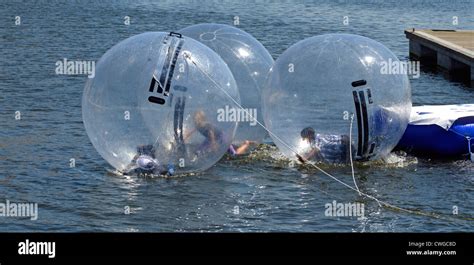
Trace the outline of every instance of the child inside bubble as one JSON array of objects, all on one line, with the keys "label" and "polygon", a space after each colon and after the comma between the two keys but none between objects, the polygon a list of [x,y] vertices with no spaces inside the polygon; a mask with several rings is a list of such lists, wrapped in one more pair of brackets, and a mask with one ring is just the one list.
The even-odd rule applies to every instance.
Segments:
[{"label": "child inside bubble", "polygon": [[[200,133],[205,139],[199,146],[197,149],[197,153],[212,151],[217,151],[220,145],[225,142],[224,140],[226,136],[224,134],[221,130],[209,122],[204,111],[203,110],[199,110],[194,113],[193,119],[195,128],[186,134],[185,140],[189,139],[196,131]],[[252,145],[257,143],[253,141],[246,140],[239,146],[231,144],[228,149],[228,153],[233,156],[238,155],[244,154],[248,149]]]},{"label": "child inside bubble", "polygon": [[316,134],[315,130],[311,127],[306,127],[300,133],[302,140],[308,143],[309,147],[302,151],[302,153],[296,155],[298,159],[301,163],[305,163],[307,161],[311,161],[335,164],[347,164],[350,160],[350,143],[348,135],[330,135]]},{"label": "child inside bubble", "polygon": [[155,147],[152,145],[141,145],[137,147],[137,153],[134,157],[130,163],[123,172],[126,175],[165,175],[172,176],[174,173],[174,166],[171,164],[165,166],[159,163],[155,156]]}]

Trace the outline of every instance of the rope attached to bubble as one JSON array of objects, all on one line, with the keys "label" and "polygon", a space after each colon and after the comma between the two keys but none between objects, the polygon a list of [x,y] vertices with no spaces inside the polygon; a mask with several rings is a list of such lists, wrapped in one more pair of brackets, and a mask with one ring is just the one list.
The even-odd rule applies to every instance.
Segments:
[{"label": "rope attached to bubble", "polygon": [[349,138],[349,154],[350,158],[351,172],[355,188],[356,188],[359,194],[360,197],[361,195],[360,189],[359,189],[355,178],[355,174],[353,162],[352,151],[352,129],[354,117],[354,113],[353,115],[352,113],[350,121]]},{"label": "rope attached to bubble", "polygon": [[474,162],[474,154],[471,150],[471,137],[460,133],[451,128],[448,130],[466,139],[468,144],[468,150],[470,158],[471,161]]},{"label": "rope attached to bubble", "polygon": [[[419,210],[415,210],[404,208],[391,204],[359,190],[355,181],[354,171],[352,163],[352,154],[351,159],[352,172],[354,180],[355,188],[327,172],[318,166],[307,159],[305,159],[301,156],[305,162],[309,164],[322,173],[335,181],[348,188],[354,191],[359,193],[359,195],[368,198],[377,202],[379,206],[389,209],[413,214],[441,219],[453,220],[455,218],[449,218],[440,214],[432,212],[427,212]],[[241,109],[254,120],[260,126],[268,132],[272,137],[280,142],[297,155],[299,155],[297,151],[290,145],[278,136],[272,132],[263,124],[255,118],[253,117],[251,113],[247,110],[223,88],[211,77],[211,75],[201,68],[196,61],[193,60],[191,56],[188,52],[183,52],[184,58],[188,60],[202,73],[209,78],[216,87],[222,91],[225,95],[229,97],[234,104]],[[474,220],[474,217],[466,217],[462,219],[470,220]],[[353,121],[353,114],[352,119]]]}]

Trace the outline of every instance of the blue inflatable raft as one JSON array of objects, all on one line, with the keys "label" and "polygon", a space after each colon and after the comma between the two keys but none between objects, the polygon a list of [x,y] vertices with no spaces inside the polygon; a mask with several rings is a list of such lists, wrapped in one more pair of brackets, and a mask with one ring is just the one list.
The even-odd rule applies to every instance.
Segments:
[{"label": "blue inflatable raft", "polygon": [[398,144],[395,150],[402,150],[414,155],[426,157],[449,159],[453,158],[468,157],[474,161],[474,104],[464,104],[462,105],[453,105],[423,106],[413,107],[409,124],[402,138]]}]

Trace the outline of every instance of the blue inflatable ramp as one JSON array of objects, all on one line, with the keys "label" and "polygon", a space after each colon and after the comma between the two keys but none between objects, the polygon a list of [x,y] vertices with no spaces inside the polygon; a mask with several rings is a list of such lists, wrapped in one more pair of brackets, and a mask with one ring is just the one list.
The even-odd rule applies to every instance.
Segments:
[{"label": "blue inflatable ramp", "polygon": [[470,157],[472,161],[474,157],[474,104],[464,104],[460,105],[417,106],[412,108],[412,111],[409,124],[402,138],[398,144],[395,150],[403,150],[411,154],[419,156],[436,158],[451,159],[465,157]]}]

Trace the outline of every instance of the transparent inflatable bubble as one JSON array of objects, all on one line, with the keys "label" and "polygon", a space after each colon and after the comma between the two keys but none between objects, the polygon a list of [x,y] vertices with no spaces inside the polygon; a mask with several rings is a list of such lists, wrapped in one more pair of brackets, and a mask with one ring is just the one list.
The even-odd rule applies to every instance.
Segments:
[{"label": "transparent inflatable bubble", "polygon": [[274,135],[271,135],[275,143],[286,156],[292,159],[298,158],[295,153],[300,154],[303,159],[327,163],[347,163],[352,155],[353,159],[366,160],[375,159],[385,156],[394,148],[406,129],[411,109],[411,90],[407,75],[402,73],[392,74],[385,67],[399,62],[395,55],[387,48],[378,42],[358,35],[342,34],[327,34],[302,40],[289,48],[275,62],[263,91],[263,107],[265,124]]},{"label": "transparent inflatable bubble", "polygon": [[260,126],[250,117],[256,117],[263,125],[263,119],[261,111],[261,90],[263,86],[267,75],[274,61],[270,54],[261,43],[249,34],[237,28],[231,26],[219,24],[199,24],[184,28],[179,32],[184,35],[196,39],[209,47],[222,57],[229,67],[233,74],[237,84],[243,108],[249,112],[240,111],[235,115],[240,121],[234,141],[235,145],[247,140],[261,142],[267,134],[265,130]]},{"label": "transparent inflatable bubble", "polygon": [[126,172],[141,172],[157,174],[168,173],[186,173],[204,170],[215,164],[224,154],[231,143],[237,127],[237,122],[218,119],[219,110],[234,105],[229,96],[239,100],[238,90],[231,72],[223,60],[209,48],[193,39],[170,33],[152,32],[134,36],[119,43],[106,52],[97,64],[95,76],[86,83],[82,101],[83,119],[86,130],[92,143],[101,156],[118,170]]}]

